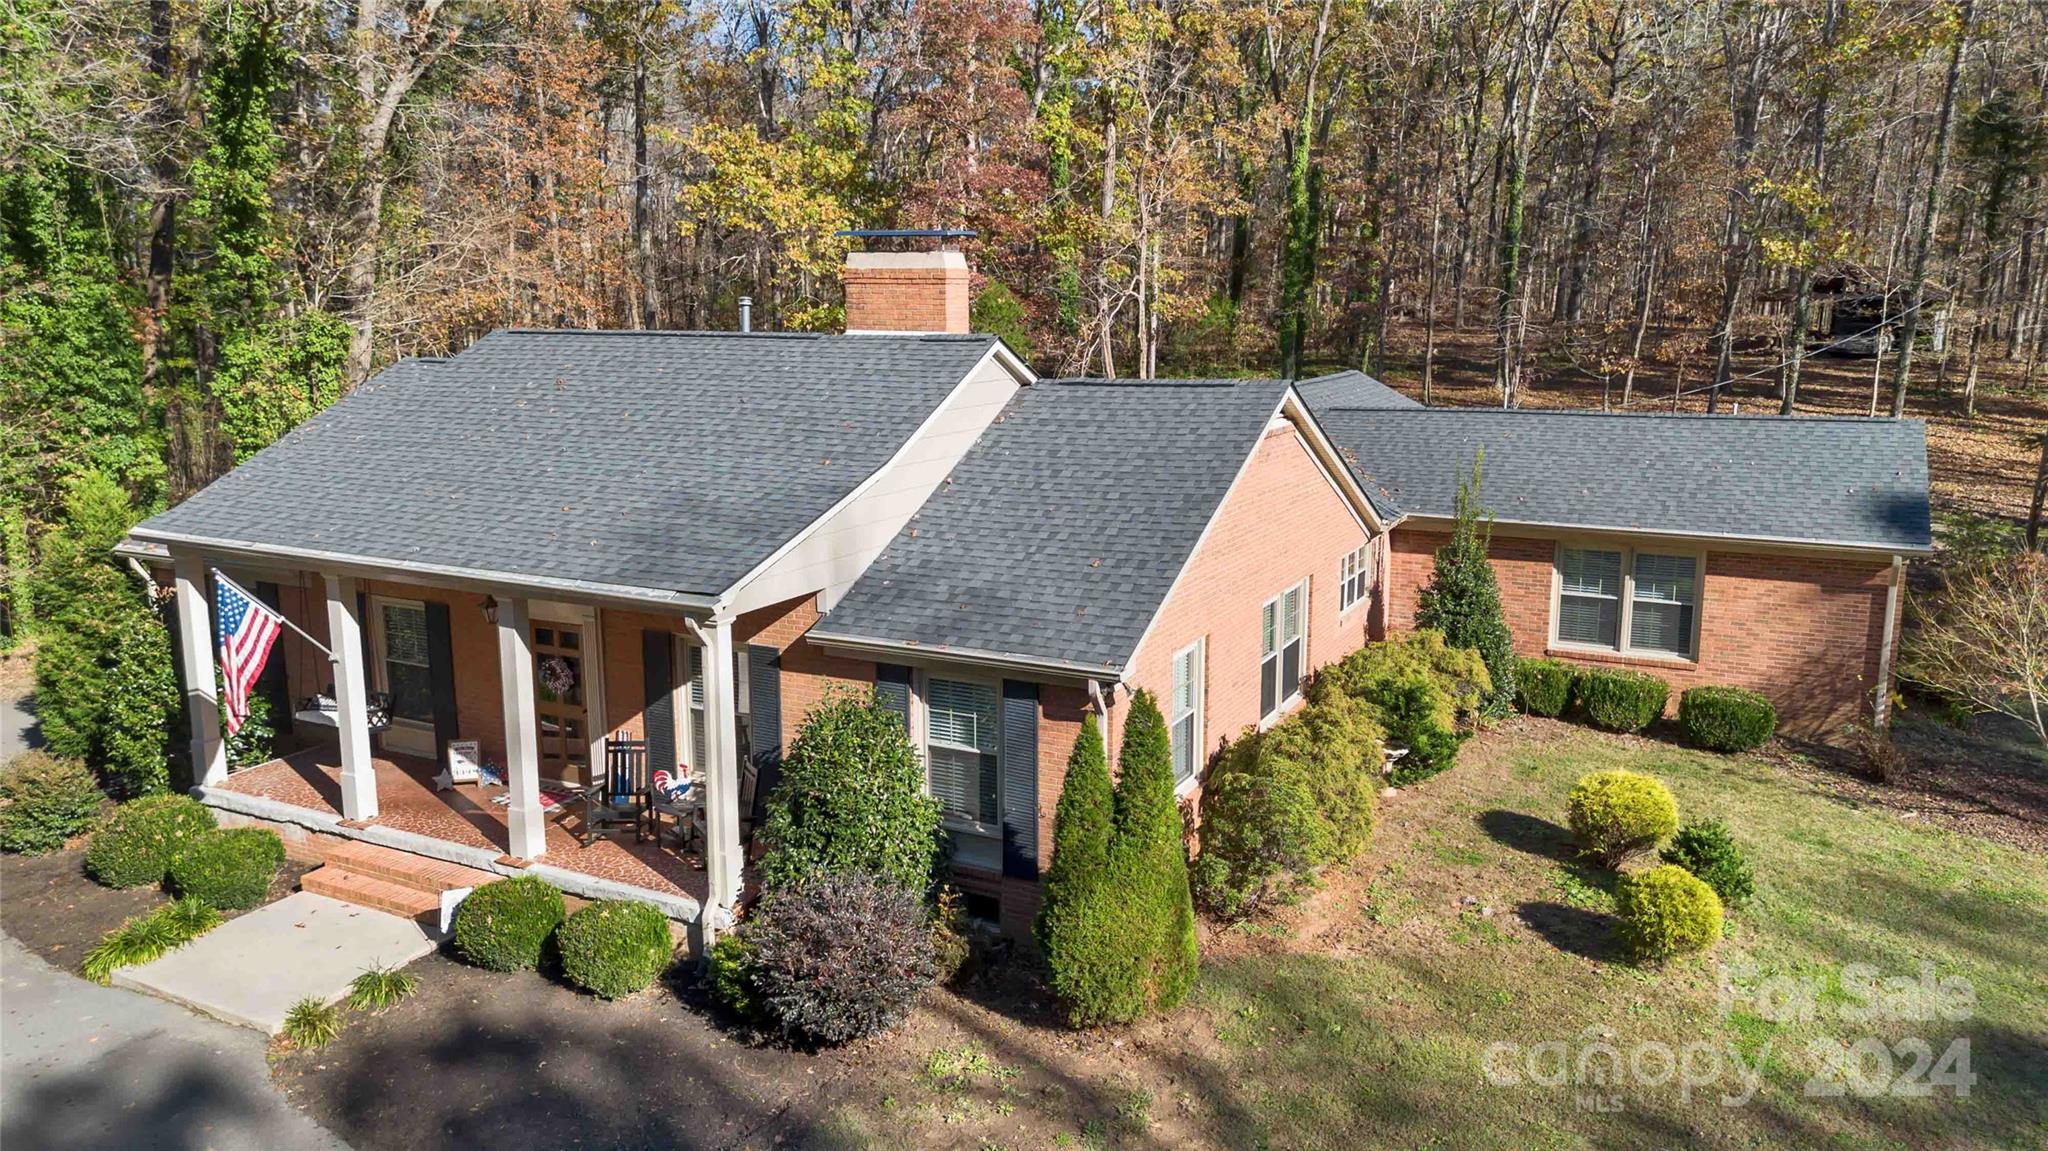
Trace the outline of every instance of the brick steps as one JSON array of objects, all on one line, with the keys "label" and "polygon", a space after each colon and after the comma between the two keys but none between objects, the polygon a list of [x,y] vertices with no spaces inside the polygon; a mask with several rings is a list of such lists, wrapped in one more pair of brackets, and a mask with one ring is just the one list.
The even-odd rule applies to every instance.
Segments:
[{"label": "brick steps", "polygon": [[492,873],[354,840],[340,843],[326,853],[326,864],[302,877],[301,889],[370,908],[413,918],[438,918],[442,892],[458,888],[479,886],[496,878]]},{"label": "brick steps", "polygon": [[410,918],[438,914],[440,901],[439,893],[429,893],[391,881],[346,870],[329,864],[305,875],[300,882],[301,890]]}]

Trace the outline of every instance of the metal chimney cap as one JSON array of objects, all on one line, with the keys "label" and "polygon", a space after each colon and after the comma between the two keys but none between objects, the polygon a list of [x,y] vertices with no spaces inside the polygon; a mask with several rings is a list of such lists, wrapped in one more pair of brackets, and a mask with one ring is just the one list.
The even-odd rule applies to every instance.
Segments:
[{"label": "metal chimney cap", "polygon": [[940,250],[948,250],[950,240],[978,237],[975,230],[943,228],[929,229],[846,229],[833,233],[838,237],[858,239],[885,240],[903,240],[936,239]]}]

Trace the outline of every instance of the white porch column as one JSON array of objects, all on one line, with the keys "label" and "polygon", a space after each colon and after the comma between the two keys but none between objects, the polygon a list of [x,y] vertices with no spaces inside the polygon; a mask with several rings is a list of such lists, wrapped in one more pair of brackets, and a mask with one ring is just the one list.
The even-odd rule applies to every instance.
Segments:
[{"label": "white porch column", "polygon": [[191,756],[195,784],[215,785],[227,777],[226,753],[221,736],[214,653],[214,629],[205,558],[181,553],[174,557],[175,589],[179,630],[179,653],[190,726]]},{"label": "white porch column", "polygon": [[709,900],[705,910],[707,940],[725,927],[742,891],[744,860],[739,835],[736,693],[731,620],[714,619],[704,626],[690,625],[705,649],[704,662],[707,768],[705,772],[706,802],[706,864]]},{"label": "white porch column", "polygon": [[341,762],[340,788],[344,819],[369,820],[377,817],[379,808],[367,713],[367,679],[364,664],[362,626],[357,599],[358,585],[354,578],[326,574],[323,579],[336,706],[336,723]]},{"label": "white porch column", "polygon": [[545,824],[539,795],[538,732],[534,661],[529,630],[529,602],[523,598],[499,596],[497,615],[499,666],[505,725],[506,779],[510,793],[508,821],[510,855],[523,859],[536,859],[545,853]]}]

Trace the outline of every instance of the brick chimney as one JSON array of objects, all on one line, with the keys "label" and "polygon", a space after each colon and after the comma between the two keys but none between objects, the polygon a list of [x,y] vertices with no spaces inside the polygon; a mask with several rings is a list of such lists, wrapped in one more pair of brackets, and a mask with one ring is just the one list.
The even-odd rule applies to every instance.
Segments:
[{"label": "brick chimney", "polygon": [[957,251],[913,251],[905,252],[850,252],[843,270],[846,330],[851,333],[880,332],[969,333],[970,277],[965,255]]}]

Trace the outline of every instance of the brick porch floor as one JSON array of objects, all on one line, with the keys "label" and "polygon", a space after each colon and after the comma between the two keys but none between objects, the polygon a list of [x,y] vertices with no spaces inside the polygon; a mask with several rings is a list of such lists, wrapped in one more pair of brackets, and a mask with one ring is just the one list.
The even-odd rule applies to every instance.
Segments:
[{"label": "brick porch floor", "polygon": [[[463,784],[447,791],[436,791],[431,781],[439,768],[428,760],[380,756],[375,759],[379,815],[371,824],[504,853],[508,848],[507,808],[489,801],[504,791]],[[583,816],[573,802],[546,815],[546,865],[668,894],[681,894],[703,902],[708,889],[701,856],[635,840],[631,831],[615,830],[584,847],[577,836]],[[219,788],[336,816],[341,815],[338,752],[334,747],[314,747],[231,775]]]}]

